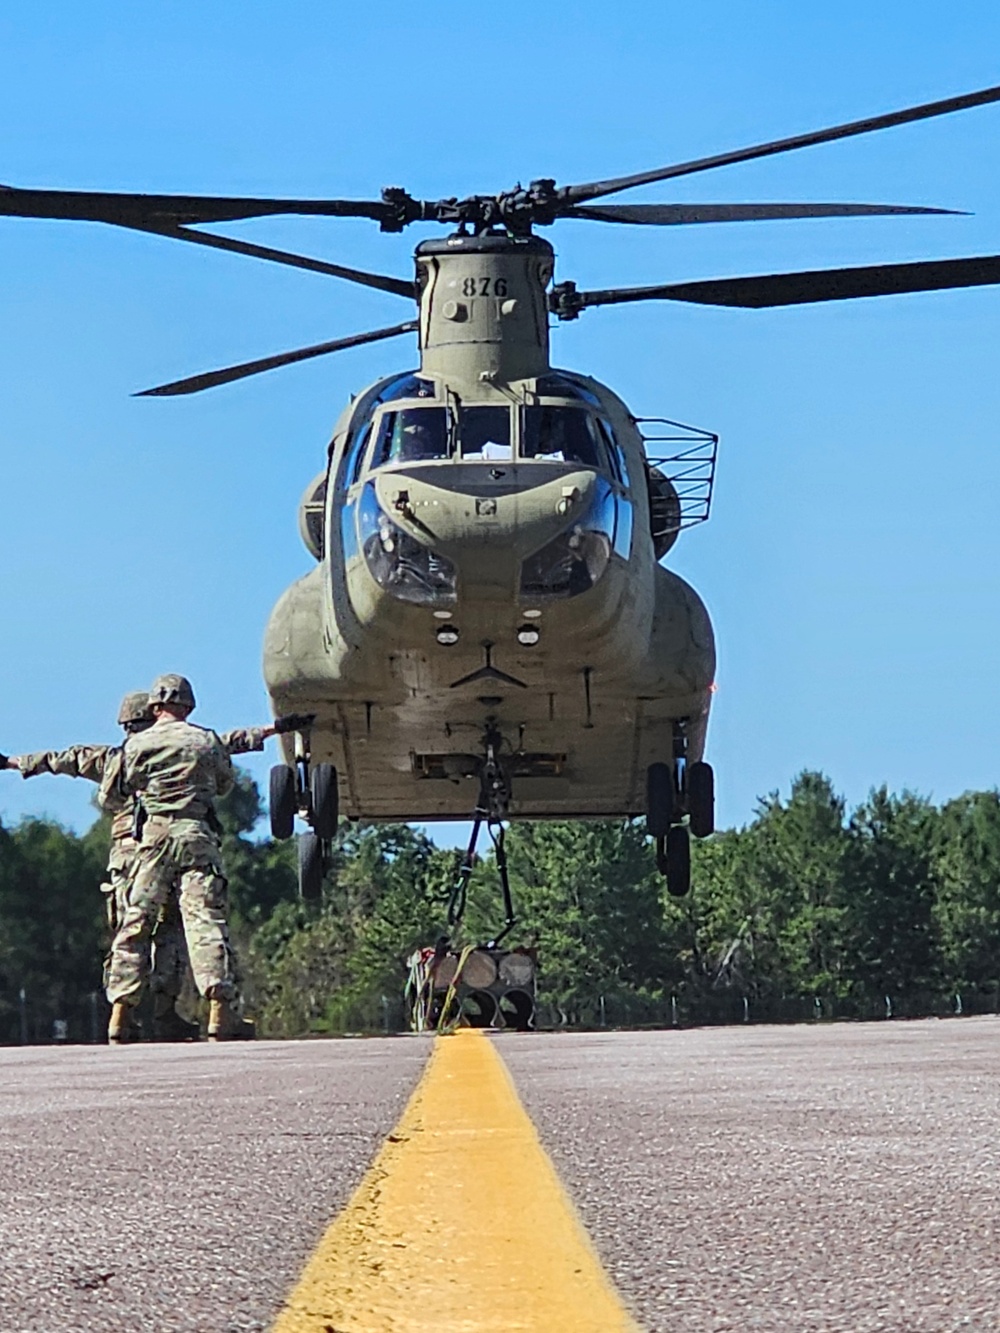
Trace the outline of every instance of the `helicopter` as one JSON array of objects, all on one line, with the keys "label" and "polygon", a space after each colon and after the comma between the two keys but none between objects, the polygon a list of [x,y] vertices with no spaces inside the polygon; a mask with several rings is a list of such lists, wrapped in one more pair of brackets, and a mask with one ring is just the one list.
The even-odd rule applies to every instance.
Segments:
[{"label": "helicopter", "polygon": [[[600,381],[550,364],[550,326],[596,306],[651,300],[759,308],[1000,283],[1000,255],[586,290],[555,278],[555,251],[536,230],[564,219],[645,226],[954,212],[906,205],[835,203],[700,204],[595,202],[625,190],[998,102],[998,86],[808,133],[643,172],[568,186],[543,178],[501,193],[426,201],[393,186],[373,200],[244,198],[0,188],[0,215],[97,221],[337,277],[416,302],[416,314],[399,323],[159,385],[139,396],[190,394],[350,347],[416,333],[419,365],[381,379],[353,398],[336,423],[322,469],[306,488],[299,510],[300,535],[316,564],[279,599],[266,630],[262,669],[275,714],[304,713],[311,723],[282,741],[285,760],[270,772],[270,820],[275,838],[291,838],[299,815],[309,827],[298,839],[302,896],[317,897],[339,820],[474,820],[462,873],[468,880],[480,826],[501,830],[509,819],[644,818],[669,893],[683,897],[690,888],[690,839],[714,832],[714,774],[704,752],[716,667],[709,613],[695,590],[662,563],[685,529],[709,517],[718,437],[667,419],[643,420]],[[198,229],[202,225],[279,215],[367,218],[391,234],[414,224],[444,224],[449,233],[417,244],[414,279],[372,273]],[[509,928],[513,920],[500,841],[498,846]]]}]

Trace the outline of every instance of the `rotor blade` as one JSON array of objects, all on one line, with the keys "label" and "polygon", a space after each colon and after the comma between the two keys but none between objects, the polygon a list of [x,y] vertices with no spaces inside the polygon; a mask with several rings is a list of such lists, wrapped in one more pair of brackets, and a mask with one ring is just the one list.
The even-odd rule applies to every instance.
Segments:
[{"label": "rotor blade", "polygon": [[174,396],[194,393],[297,362],[352,347],[390,338],[418,329],[418,321],[408,321],[398,325],[346,337],[186,378],[139,392],[132,396]]},{"label": "rotor blade", "polygon": [[959,211],[929,207],[838,203],[814,204],[612,204],[593,206],[574,206],[561,213],[561,217],[646,225],[676,225],[763,220],[893,215],[958,215]]},{"label": "rotor blade", "polygon": [[362,217],[381,221],[390,215],[386,205],[380,201],[310,200],[146,194],[14,188],[0,185],[0,215],[92,221],[161,228],[200,223],[223,222],[256,217],[288,214],[321,216]]},{"label": "rotor blade", "polygon": [[866,133],[918,120],[947,114],[1000,100],[1000,87],[992,87],[967,94],[911,107],[898,111],[847,123],[821,130],[645,172],[563,188],[557,192],[562,202],[568,205],[618,192],[631,187],[712,169]]},{"label": "rotor blade", "polygon": [[413,299],[415,295],[414,283],[393,277],[369,273],[280,250],[210,233],[196,231],[184,226],[159,226],[132,224],[118,224],[131,229],[219,249],[227,250],[257,258],[345,279],[363,285]]},{"label": "rotor blade", "polygon": [[700,281],[645,287],[574,293],[573,298],[580,308],[650,299],[663,299],[721,306],[761,308],[986,285],[1000,284],[1000,256],[869,266]]}]

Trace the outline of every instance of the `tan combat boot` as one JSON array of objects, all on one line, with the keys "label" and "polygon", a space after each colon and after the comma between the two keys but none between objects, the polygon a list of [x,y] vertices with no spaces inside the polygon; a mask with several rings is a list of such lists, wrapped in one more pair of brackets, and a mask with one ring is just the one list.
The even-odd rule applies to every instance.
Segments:
[{"label": "tan combat boot", "polygon": [[122,1001],[113,1003],[108,1029],[108,1042],[112,1045],[127,1044],[141,1040],[141,1027],[134,1016],[132,1006]]},{"label": "tan combat boot", "polygon": [[200,1039],[200,1028],[198,1024],[187,1022],[176,1011],[176,997],[161,993],[154,995],[153,1006],[152,1035],[155,1042],[167,1042],[196,1041]]},{"label": "tan combat boot", "polygon": [[256,1037],[255,1024],[240,1017],[233,1001],[228,999],[211,999],[210,1004],[207,1033],[209,1042],[219,1041],[250,1040]]}]

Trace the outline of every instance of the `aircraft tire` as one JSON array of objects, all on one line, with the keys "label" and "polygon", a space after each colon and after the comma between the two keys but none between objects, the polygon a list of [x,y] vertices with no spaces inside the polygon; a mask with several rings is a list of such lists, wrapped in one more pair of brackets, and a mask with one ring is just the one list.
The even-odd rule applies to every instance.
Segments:
[{"label": "aircraft tire", "polygon": [[292,836],[297,805],[295,771],[286,764],[272,766],[270,771],[269,792],[269,810],[270,826],[272,837],[277,840],[286,840]]},{"label": "aircraft tire", "polygon": [[330,840],[336,837],[339,815],[339,796],[337,770],[332,764],[322,763],[310,767],[310,783],[312,810],[312,826],[315,833],[320,839]]},{"label": "aircraft tire", "polygon": [[652,763],[647,770],[647,800],[646,809],[647,831],[649,835],[657,839],[666,837],[675,816],[676,797],[673,773],[670,765],[663,763]]},{"label": "aircraft tire", "polygon": [[691,882],[690,840],[688,829],[682,825],[672,826],[666,835],[664,853],[665,871],[668,893],[675,898],[685,897],[689,893]]},{"label": "aircraft tire", "polygon": [[318,901],[322,896],[322,888],[325,872],[322,841],[314,832],[305,832],[298,836],[298,884],[300,896],[304,901]]},{"label": "aircraft tire", "polygon": [[710,764],[703,762],[695,762],[690,765],[687,771],[687,786],[691,833],[698,838],[707,837],[715,831],[714,808],[714,774]]}]

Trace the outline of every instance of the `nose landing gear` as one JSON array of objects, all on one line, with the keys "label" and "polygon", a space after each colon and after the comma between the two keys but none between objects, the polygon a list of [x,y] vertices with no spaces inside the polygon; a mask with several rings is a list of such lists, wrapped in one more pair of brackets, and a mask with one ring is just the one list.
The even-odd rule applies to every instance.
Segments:
[{"label": "nose landing gear", "polygon": [[297,732],[295,740],[295,766],[284,764],[273,767],[270,773],[270,821],[272,836],[277,840],[286,840],[293,835],[295,814],[300,815],[311,826],[310,831],[300,835],[298,842],[298,880],[300,896],[309,902],[321,898],[323,881],[329,865],[330,843],[336,835],[339,818],[339,792],[337,769],[330,763],[311,764],[307,732]]},{"label": "nose landing gear", "polygon": [[672,763],[655,762],[647,770],[647,831],[655,841],[657,870],[666,878],[668,892],[674,897],[684,897],[689,892],[691,875],[690,836],[705,837],[714,832],[714,774],[710,765],[702,761],[688,763],[686,729],[683,720],[674,723],[673,754]]}]

